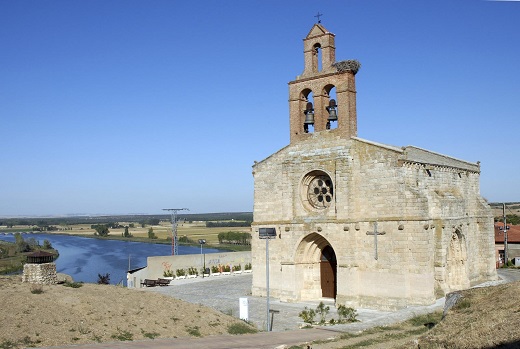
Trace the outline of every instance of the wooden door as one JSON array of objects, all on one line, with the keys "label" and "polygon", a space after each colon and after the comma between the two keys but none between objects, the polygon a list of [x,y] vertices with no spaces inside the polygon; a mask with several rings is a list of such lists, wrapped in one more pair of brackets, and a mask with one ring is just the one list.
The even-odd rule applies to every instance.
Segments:
[{"label": "wooden door", "polygon": [[322,297],[327,298],[336,298],[336,261],[335,254],[331,247],[327,246],[322,252],[322,255],[320,265],[321,287],[322,289]]}]

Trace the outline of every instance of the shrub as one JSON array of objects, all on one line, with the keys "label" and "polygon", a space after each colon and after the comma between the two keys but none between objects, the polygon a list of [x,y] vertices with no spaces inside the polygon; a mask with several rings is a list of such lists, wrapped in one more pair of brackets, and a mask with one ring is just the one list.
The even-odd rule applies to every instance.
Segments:
[{"label": "shrub", "polygon": [[218,266],[214,266],[216,265],[212,266],[211,267],[211,272],[214,273],[218,273],[219,271],[219,270]]},{"label": "shrub", "polygon": [[200,332],[200,330],[198,326],[193,326],[195,327],[186,327],[186,330],[188,333],[189,334],[196,337],[200,337],[202,336]]},{"label": "shrub", "polygon": [[240,264],[238,265],[234,265],[232,269],[234,271],[239,271],[241,270],[241,266]]},{"label": "shrub", "polygon": [[339,323],[350,322],[354,322],[358,321],[357,318],[357,311],[351,307],[347,307],[343,305],[339,305],[337,308],[338,317],[339,317],[338,321]]},{"label": "shrub", "polygon": [[165,270],[164,269],[163,276],[166,277],[173,277],[174,275],[173,271],[169,269]]},{"label": "shrub", "polygon": [[97,284],[110,284],[110,274],[108,273],[104,274],[98,274],[98,279]]},{"label": "shrub", "polygon": [[198,275],[198,271],[196,267],[190,267],[188,270],[188,274],[191,275]]},{"label": "shrub", "polygon": [[251,270],[252,268],[252,267],[251,263],[247,263],[247,265],[246,263],[244,269],[247,270]]},{"label": "shrub", "polygon": [[314,322],[314,318],[316,314],[315,310],[307,307],[305,307],[303,311],[300,312],[298,316],[306,323],[311,324]]},{"label": "shrub", "polygon": [[145,332],[145,331],[141,329],[141,331],[142,335],[146,338],[152,339],[156,339],[155,338],[160,336],[160,334],[156,332]]},{"label": "shrub", "polygon": [[224,267],[223,265],[223,271],[226,272],[230,272],[231,270],[230,266],[229,265],[225,265]]},{"label": "shrub", "polygon": [[323,302],[320,302],[316,309],[316,313],[319,314],[320,318],[320,324],[324,324],[325,323],[325,319],[330,309],[330,307],[325,305]]},{"label": "shrub", "polygon": [[177,269],[176,271],[176,275],[179,276],[185,276],[186,274],[185,270],[183,269]]},{"label": "shrub", "polygon": [[117,334],[113,334],[111,337],[111,338],[116,339],[120,341],[132,341],[133,339],[133,334],[127,331],[117,328],[118,332]]},{"label": "shrub", "polygon": [[250,325],[246,323],[237,322],[228,326],[227,330],[229,334],[235,335],[253,333],[257,333],[258,331],[257,329]]},{"label": "shrub", "polygon": [[83,286],[83,283],[81,282],[71,282],[67,281],[63,283],[63,286],[68,287],[75,288],[79,288]]}]

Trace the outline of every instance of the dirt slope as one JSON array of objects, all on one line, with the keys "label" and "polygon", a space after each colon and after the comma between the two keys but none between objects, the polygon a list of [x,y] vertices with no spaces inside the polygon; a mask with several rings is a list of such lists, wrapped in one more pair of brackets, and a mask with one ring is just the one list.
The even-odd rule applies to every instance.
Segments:
[{"label": "dirt slope", "polygon": [[206,307],[187,303],[168,297],[148,292],[143,292],[110,285],[85,284],[79,288],[66,287],[62,285],[43,286],[43,293],[39,294],[31,293],[31,284],[21,283],[20,276],[0,276],[0,348],[7,348],[27,346],[48,346],[94,342],[152,338],[167,338],[189,336],[203,336],[228,333],[228,325],[241,321]]}]

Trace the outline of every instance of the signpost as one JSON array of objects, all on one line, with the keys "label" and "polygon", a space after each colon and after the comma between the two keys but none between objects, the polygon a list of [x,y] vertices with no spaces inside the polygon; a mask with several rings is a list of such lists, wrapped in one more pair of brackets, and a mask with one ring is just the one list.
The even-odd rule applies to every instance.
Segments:
[{"label": "signpost", "polygon": [[269,239],[276,239],[276,228],[259,228],[259,239],[266,239],[266,288],[267,310],[267,314],[266,331],[268,332],[272,330],[270,324],[270,314],[269,291]]}]

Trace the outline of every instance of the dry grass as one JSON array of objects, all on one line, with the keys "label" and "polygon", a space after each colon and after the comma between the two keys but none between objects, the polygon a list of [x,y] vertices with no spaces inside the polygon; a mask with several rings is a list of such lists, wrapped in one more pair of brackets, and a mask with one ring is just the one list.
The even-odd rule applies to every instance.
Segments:
[{"label": "dry grass", "polygon": [[[518,329],[520,324],[520,281],[492,287],[480,288],[462,291],[463,297],[454,308],[450,310],[445,318],[441,320],[441,313],[435,313],[416,317],[408,321],[390,326],[374,328],[357,334],[345,334],[333,340],[321,341],[312,343],[312,349],[391,349],[439,349],[496,348],[507,349],[520,348],[520,333]],[[306,345],[292,346],[292,349],[305,349]],[[436,324],[431,330],[427,325]]]},{"label": "dry grass", "polygon": [[503,348],[520,348],[520,333],[518,329],[520,324],[520,281],[509,284],[463,291],[463,297],[447,315],[444,320],[427,334],[419,339],[419,345],[421,349],[426,348],[493,348],[499,346]]},{"label": "dry grass", "polygon": [[145,292],[108,285],[85,284],[79,288],[66,287],[62,285],[43,286],[40,292],[34,292],[36,286],[21,282],[19,276],[0,276],[0,348],[16,348],[28,346],[50,346],[96,342],[161,338],[204,336],[222,334],[227,334],[229,326],[243,322],[204,306],[191,304],[169,297],[149,292]]}]

